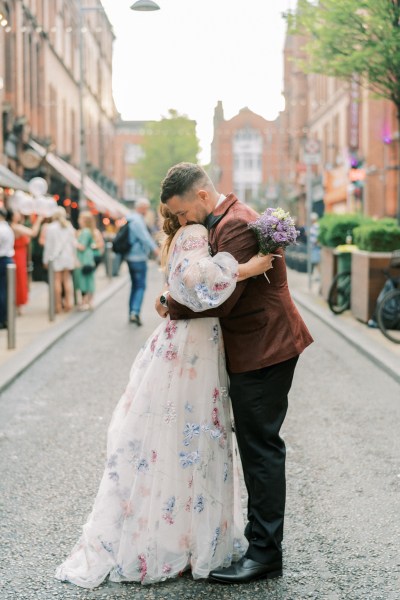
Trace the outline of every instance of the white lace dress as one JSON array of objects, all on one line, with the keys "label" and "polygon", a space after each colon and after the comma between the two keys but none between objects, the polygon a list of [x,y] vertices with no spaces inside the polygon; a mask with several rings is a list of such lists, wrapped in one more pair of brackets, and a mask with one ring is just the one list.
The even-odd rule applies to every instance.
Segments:
[{"label": "white lace dress", "polygon": [[[108,432],[106,465],[94,506],[79,541],[66,561],[57,568],[56,578],[87,588],[97,587],[107,576],[114,582],[135,581],[145,584],[166,580],[190,566],[194,578],[206,577],[211,569],[229,564],[243,555],[248,544],[244,538],[236,455],[233,445],[222,335],[218,320],[213,318],[177,321],[163,320],[141,349],[133,364],[128,385],[114,411]],[[208,253],[207,231],[199,224],[180,229],[168,265],[169,290],[176,300],[198,311],[221,304],[235,289],[237,262],[228,254],[222,252],[211,258]]]}]

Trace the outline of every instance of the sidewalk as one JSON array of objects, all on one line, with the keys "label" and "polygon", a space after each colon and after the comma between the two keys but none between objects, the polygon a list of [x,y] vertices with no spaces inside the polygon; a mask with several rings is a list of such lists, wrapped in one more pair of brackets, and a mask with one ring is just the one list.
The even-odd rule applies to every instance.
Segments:
[{"label": "sidewalk", "polygon": [[[7,330],[0,330],[0,393],[32,363],[59,339],[74,327],[90,316],[90,311],[84,312],[79,312],[75,309],[69,313],[57,314],[54,321],[50,322],[48,309],[49,303],[47,282],[31,282],[30,287],[28,304],[23,307],[23,314],[16,317],[16,348],[8,351],[7,344]],[[102,262],[96,271],[96,291],[94,297],[94,305],[95,309],[122,287],[129,282],[129,274],[125,263],[121,264],[120,275],[111,279],[106,276],[105,267]]]},{"label": "sidewalk", "polygon": [[300,308],[304,308],[320,319],[344,338],[374,363],[391,375],[396,381],[400,382],[400,344],[393,343],[384,337],[379,329],[370,328],[353,317],[349,310],[341,315],[336,315],[331,312],[326,301],[318,293],[319,283],[313,282],[310,291],[309,289],[307,273],[301,273],[288,268],[288,276],[289,286],[293,298]]},{"label": "sidewalk", "polygon": [[[16,350],[7,350],[7,330],[0,330],[0,393],[15,379],[52,345],[74,327],[90,316],[90,312],[81,313],[76,311],[67,314],[57,315],[54,321],[50,322],[48,316],[48,288],[46,283],[35,282],[31,284],[29,304],[24,308],[24,314],[16,318]],[[308,287],[308,274],[288,269],[289,285],[293,298],[300,308],[306,309],[333,329],[366,356],[400,383],[400,345],[395,344],[386,339],[379,330],[369,328],[364,324],[359,322],[347,311],[341,315],[333,315],[326,303],[318,294],[318,284],[313,283],[311,291]],[[104,265],[102,263],[96,272],[96,292],[94,302],[95,308],[103,303],[117,291],[129,282],[129,275],[125,263],[122,264],[119,276],[111,279],[106,277]]]}]

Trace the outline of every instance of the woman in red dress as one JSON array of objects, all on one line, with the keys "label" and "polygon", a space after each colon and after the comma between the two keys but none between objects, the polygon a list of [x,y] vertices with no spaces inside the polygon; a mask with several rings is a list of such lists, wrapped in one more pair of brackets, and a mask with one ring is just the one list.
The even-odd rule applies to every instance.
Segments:
[{"label": "woman in red dress", "polygon": [[32,228],[26,226],[22,224],[22,215],[17,211],[13,211],[10,224],[14,232],[15,238],[14,250],[15,249],[14,261],[16,265],[16,303],[18,314],[21,314],[21,306],[27,304],[28,300],[28,249],[31,239],[38,235],[42,218],[38,216]]}]

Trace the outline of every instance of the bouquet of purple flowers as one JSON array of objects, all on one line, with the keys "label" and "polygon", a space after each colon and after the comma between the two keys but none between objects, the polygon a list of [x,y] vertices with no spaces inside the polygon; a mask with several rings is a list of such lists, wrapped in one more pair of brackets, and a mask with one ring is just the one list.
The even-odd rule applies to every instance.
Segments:
[{"label": "bouquet of purple flowers", "polygon": [[[257,238],[259,246],[259,252],[264,255],[276,252],[278,248],[285,248],[290,245],[296,244],[296,239],[300,232],[296,229],[294,221],[289,213],[280,208],[267,208],[256,221],[249,223],[248,227],[253,230]],[[264,275],[269,282],[268,278],[265,273]],[[274,256],[280,257],[279,254]]]}]

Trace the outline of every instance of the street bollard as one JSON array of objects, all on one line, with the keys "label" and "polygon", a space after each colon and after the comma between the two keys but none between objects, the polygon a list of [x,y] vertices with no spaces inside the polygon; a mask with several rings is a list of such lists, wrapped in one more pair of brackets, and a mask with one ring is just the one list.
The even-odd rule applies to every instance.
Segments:
[{"label": "street bollard", "polygon": [[16,265],[12,263],[7,265],[7,319],[8,341],[8,349],[15,349],[16,345],[16,303],[15,305],[16,297]]},{"label": "street bollard", "polygon": [[105,263],[106,273],[107,277],[112,278],[113,274],[112,272],[113,270],[113,261],[112,246],[112,242],[106,242],[105,245]]},{"label": "street bollard", "polygon": [[49,320],[54,322],[55,316],[55,286],[54,267],[53,262],[49,260],[48,267],[48,275],[49,297]]}]

